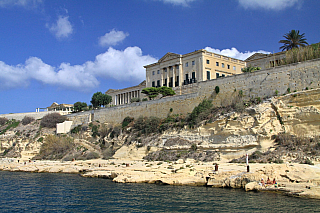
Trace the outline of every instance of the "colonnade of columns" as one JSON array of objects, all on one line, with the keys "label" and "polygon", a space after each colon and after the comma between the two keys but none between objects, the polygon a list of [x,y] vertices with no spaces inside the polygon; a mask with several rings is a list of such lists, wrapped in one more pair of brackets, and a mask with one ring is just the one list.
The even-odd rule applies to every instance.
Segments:
[{"label": "colonnade of columns", "polygon": [[127,104],[131,103],[131,99],[134,98],[140,98],[141,96],[141,91],[139,90],[134,90],[136,91],[132,91],[119,94],[115,95],[115,105],[120,105]]},{"label": "colonnade of columns", "polygon": [[[161,72],[160,85],[157,84],[157,82],[155,82],[157,87],[158,86],[176,87],[176,81],[178,80],[178,82],[177,86],[181,86],[181,82],[183,77],[181,73],[182,69],[182,65],[180,64],[178,65],[170,66],[163,68],[162,68]],[[172,78],[172,81],[170,81],[170,78]],[[178,76],[178,79],[177,78]]]}]

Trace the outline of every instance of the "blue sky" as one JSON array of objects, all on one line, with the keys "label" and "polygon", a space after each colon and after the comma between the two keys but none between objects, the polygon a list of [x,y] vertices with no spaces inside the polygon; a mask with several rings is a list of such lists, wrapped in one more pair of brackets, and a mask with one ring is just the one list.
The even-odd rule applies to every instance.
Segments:
[{"label": "blue sky", "polygon": [[241,59],[246,58],[255,52],[279,52],[279,42],[283,35],[293,29],[299,30],[304,33],[309,44],[319,42],[320,24],[320,0],[156,0],[83,0],[79,1],[71,0],[0,0],[0,114],[24,112],[32,112],[38,107],[49,107],[53,102],[62,103],[74,103],[78,101],[89,103],[93,94],[98,91],[104,92],[111,88],[116,89],[137,85],[145,79],[145,71],[143,66],[155,62],[168,52],[184,54],[203,48],[222,54]]}]

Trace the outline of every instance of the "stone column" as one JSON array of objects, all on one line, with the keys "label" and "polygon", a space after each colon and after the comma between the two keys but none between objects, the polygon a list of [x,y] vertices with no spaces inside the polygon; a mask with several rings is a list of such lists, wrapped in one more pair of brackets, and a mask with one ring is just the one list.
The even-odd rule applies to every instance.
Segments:
[{"label": "stone column", "polygon": [[175,86],[175,76],[176,68],[177,67],[173,66],[172,75],[172,80],[173,78],[172,83],[172,88],[176,87]]},{"label": "stone column", "polygon": [[170,79],[170,67],[167,67],[167,87],[169,87]]},{"label": "stone column", "polygon": [[164,83],[164,79],[163,81],[164,77],[164,69],[162,69],[164,68],[160,69],[160,75],[161,73],[160,81],[160,85],[161,87]]}]

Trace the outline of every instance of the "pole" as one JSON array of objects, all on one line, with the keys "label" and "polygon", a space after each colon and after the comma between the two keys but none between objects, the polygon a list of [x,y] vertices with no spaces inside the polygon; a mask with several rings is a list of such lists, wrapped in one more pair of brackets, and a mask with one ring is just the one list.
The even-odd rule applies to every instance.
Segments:
[{"label": "pole", "polygon": [[250,169],[248,161],[248,154],[246,154],[246,162],[247,168],[247,172],[250,172]]}]

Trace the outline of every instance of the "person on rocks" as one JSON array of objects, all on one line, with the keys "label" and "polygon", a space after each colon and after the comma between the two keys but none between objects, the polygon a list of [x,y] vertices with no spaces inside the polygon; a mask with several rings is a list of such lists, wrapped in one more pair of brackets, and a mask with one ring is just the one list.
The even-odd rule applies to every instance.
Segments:
[{"label": "person on rocks", "polygon": [[259,185],[264,186],[265,186],[265,183],[263,178],[261,178],[261,183],[260,181]]},{"label": "person on rocks", "polygon": [[270,179],[269,180],[269,176],[267,180],[267,185],[271,185],[272,183]]}]

